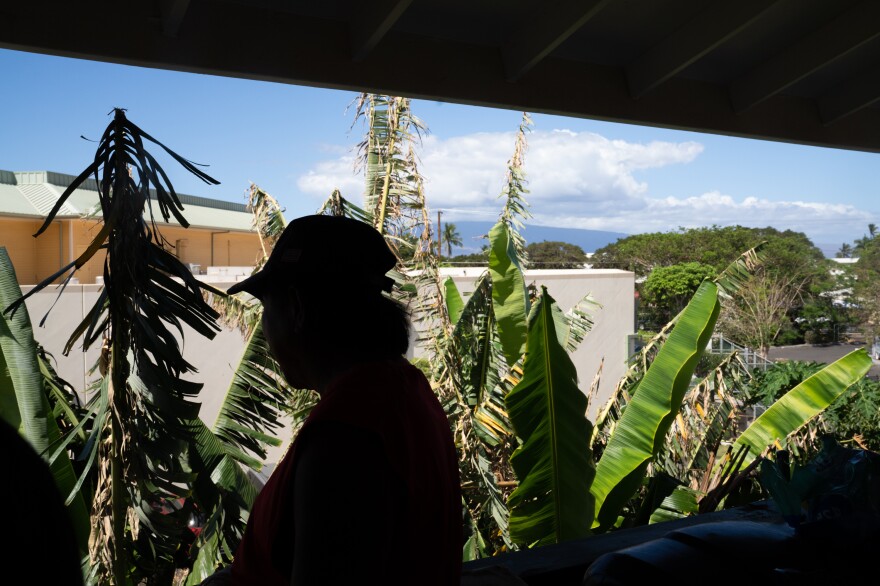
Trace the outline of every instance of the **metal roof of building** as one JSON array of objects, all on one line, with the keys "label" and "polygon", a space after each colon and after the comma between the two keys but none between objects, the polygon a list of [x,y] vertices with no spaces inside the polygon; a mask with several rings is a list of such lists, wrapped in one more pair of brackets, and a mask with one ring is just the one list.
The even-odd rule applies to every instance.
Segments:
[{"label": "metal roof of building", "polygon": [[[49,171],[10,171],[0,170],[0,216],[14,216],[36,218],[46,217],[75,176]],[[183,214],[192,227],[241,231],[253,231],[252,223],[253,217],[245,204],[219,200],[183,194],[178,195],[184,207]],[[94,179],[87,179],[81,186],[74,190],[59,210],[57,218],[78,218],[100,213],[97,184]],[[177,221],[172,217],[167,224],[178,225]],[[154,207],[154,213],[158,216],[159,210]]]}]

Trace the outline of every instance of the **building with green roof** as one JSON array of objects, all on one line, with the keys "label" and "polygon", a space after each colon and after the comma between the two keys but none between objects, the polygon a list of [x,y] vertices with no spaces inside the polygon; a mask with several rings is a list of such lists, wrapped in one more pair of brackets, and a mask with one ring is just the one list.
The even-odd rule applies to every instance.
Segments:
[{"label": "building with green roof", "polygon": [[[75,176],[49,171],[0,171],[0,246],[6,246],[21,285],[36,284],[72,261],[85,250],[99,228],[101,217],[96,180],[89,179],[73,192],[60,208],[51,226],[37,238],[33,237],[66,188],[73,182]],[[175,254],[206,280],[232,281],[248,273],[262,252],[257,234],[252,225],[252,215],[245,204],[180,194],[184,216],[191,226],[183,229],[172,216],[169,222],[157,222],[164,238],[173,245]],[[77,272],[77,280],[84,285],[99,282],[103,273],[103,253],[99,253]]]}]

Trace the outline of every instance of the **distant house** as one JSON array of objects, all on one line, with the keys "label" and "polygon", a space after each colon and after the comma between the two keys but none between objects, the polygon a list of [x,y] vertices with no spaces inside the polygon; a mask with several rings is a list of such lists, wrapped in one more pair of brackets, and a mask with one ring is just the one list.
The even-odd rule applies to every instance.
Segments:
[{"label": "distant house", "polygon": [[[66,188],[72,183],[74,176],[48,171],[17,172],[0,170],[0,246],[6,246],[21,285],[36,284],[75,259],[85,250],[99,228],[100,216],[97,185],[94,179],[87,179],[62,205],[51,226],[37,238],[33,237]],[[237,275],[249,273],[261,251],[258,237],[252,226],[252,217],[245,204],[179,194],[184,216],[191,225],[186,230],[172,218],[169,223],[157,222],[162,234],[174,248],[174,253],[197,274],[202,273],[210,281],[217,272],[230,273],[228,267],[236,267],[228,277],[224,274],[223,280],[234,281]],[[76,273],[76,277],[81,284],[92,284],[100,281],[103,271],[104,252],[100,252]],[[161,221],[158,208],[153,213]]]}]

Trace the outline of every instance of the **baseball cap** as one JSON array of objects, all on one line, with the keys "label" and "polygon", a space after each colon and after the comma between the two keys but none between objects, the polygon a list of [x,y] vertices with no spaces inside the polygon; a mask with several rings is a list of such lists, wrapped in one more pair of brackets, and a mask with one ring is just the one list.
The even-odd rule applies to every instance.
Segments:
[{"label": "baseball cap", "polygon": [[385,275],[396,265],[396,257],[377,230],[366,223],[345,217],[321,215],[311,215],[298,218],[290,222],[277,241],[267,261],[261,270],[229,288],[227,294],[233,294],[244,291],[259,299],[271,288],[291,284],[302,278],[317,278],[338,281],[348,289],[390,292],[394,281]]}]

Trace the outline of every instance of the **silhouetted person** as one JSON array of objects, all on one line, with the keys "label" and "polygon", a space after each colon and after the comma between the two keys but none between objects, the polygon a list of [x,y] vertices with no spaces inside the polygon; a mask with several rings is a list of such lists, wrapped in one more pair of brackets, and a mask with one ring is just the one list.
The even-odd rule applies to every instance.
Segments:
[{"label": "silhouetted person", "polygon": [[461,568],[461,501],[457,460],[448,422],[424,375],[403,357],[410,343],[406,310],[386,295],[394,282],[385,274],[395,266],[395,257],[375,228],[356,220],[327,216],[308,216],[292,221],[278,241],[263,270],[229,289],[230,293],[245,291],[263,301],[263,332],[291,387],[316,390],[322,397],[302,427],[298,437],[257,498],[231,570],[234,584],[334,585],[356,583],[442,585],[459,584]]},{"label": "silhouetted person", "polygon": [[79,554],[71,519],[48,466],[25,439],[4,420],[0,420],[0,444],[3,456],[3,478],[0,482],[0,500],[4,508],[4,524],[6,537],[2,546],[4,567],[0,584],[32,584],[83,585]]}]

